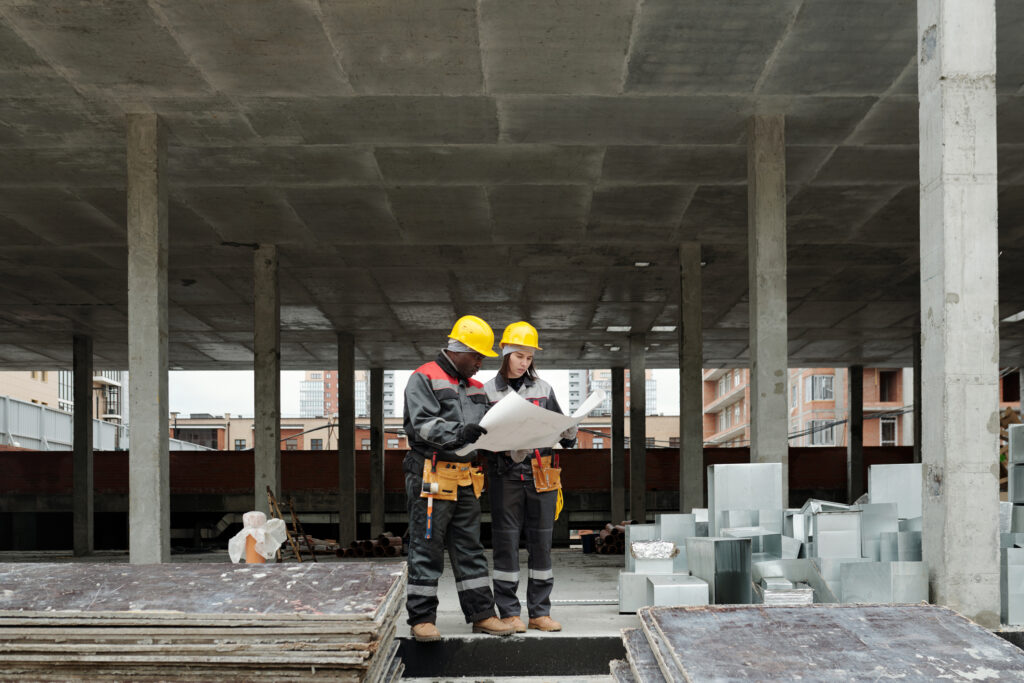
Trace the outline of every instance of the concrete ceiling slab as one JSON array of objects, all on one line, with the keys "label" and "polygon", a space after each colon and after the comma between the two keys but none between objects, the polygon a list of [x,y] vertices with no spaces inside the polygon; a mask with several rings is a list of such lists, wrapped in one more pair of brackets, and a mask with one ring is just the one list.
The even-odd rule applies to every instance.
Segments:
[{"label": "concrete ceiling slab", "polygon": [[[124,114],[158,112],[168,131],[170,354],[175,368],[251,368],[253,244],[279,245],[284,368],[336,362],[336,331],[355,335],[358,363],[410,368],[434,356],[457,313],[481,313],[498,328],[523,317],[541,329],[547,367],[607,367],[628,357],[628,339],[606,327],[620,324],[648,334],[648,366],[677,366],[677,333],[653,333],[651,324],[679,324],[678,241],[701,242],[706,362],[736,365],[748,362],[746,127],[753,112],[785,115],[791,364],[907,363],[919,296],[918,251],[916,6],[913,0],[730,0],[571,0],[559,3],[446,0],[434,3],[282,0],[224,3],[207,0],[0,2],[0,258],[0,333],[10,349],[0,360],[8,368],[70,365],[72,333],[93,334],[97,359],[127,365]],[[998,0],[1001,304],[1013,313],[1024,308],[1016,283],[1024,272],[1024,63],[1024,4]],[[1005,324],[1002,363],[1024,364],[1024,328]]]}]

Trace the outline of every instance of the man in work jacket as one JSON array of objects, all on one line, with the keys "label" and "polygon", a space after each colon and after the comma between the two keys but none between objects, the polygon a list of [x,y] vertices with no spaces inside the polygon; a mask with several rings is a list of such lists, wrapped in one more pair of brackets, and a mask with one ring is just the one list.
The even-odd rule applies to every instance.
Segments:
[{"label": "man in work jacket", "polygon": [[[459,600],[467,622],[473,624],[473,632],[508,636],[515,630],[497,618],[488,567],[480,537],[480,505],[470,477],[470,463],[476,451],[460,458],[454,451],[477,440],[486,430],[478,424],[488,408],[483,384],[470,378],[479,370],[483,357],[497,355],[493,350],[493,330],[477,316],[465,316],[457,321],[449,337],[448,346],[431,362],[424,364],[411,375],[405,391],[404,427],[410,447],[404,466],[409,517],[409,535],[407,609],[413,637],[422,643],[441,639],[436,623],[438,581],[444,566],[443,551],[447,547],[456,581]],[[425,471],[433,478],[438,471],[454,473],[459,483],[453,500],[423,497]],[[428,534],[428,501],[431,509]]]}]

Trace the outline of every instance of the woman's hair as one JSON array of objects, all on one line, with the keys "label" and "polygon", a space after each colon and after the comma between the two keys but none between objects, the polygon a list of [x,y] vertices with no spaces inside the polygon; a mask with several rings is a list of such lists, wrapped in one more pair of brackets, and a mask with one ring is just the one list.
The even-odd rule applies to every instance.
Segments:
[{"label": "woman's hair", "polygon": [[[511,354],[502,356],[502,361],[499,373],[504,379],[509,380],[509,365]],[[538,379],[538,374],[535,368],[533,360],[531,362],[525,374],[534,380]]]}]

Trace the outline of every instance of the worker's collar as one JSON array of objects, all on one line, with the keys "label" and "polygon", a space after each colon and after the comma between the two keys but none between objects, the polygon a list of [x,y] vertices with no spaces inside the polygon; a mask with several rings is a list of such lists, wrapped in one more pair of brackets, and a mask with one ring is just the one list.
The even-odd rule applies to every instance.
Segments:
[{"label": "worker's collar", "polygon": [[468,385],[469,383],[469,379],[463,376],[457,369],[445,351],[441,350],[438,355],[436,361],[443,371],[463,384]]},{"label": "worker's collar", "polygon": [[[510,387],[509,381],[502,375],[499,372],[495,377],[495,386],[498,391],[503,391]],[[534,384],[534,380],[527,371],[522,377],[524,385],[531,386]]]}]

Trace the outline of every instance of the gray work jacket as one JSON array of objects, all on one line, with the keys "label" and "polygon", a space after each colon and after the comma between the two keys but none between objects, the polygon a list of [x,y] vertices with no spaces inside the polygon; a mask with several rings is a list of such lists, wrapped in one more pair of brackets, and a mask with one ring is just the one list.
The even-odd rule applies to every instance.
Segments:
[{"label": "gray work jacket", "polygon": [[438,460],[464,462],[474,460],[476,450],[461,457],[452,452],[464,445],[460,438],[461,429],[464,424],[480,422],[487,410],[487,401],[483,386],[479,381],[462,377],[455,368],[443,350],[435,360],[423,365],[412,373],[405,390],[404,427],[412,452],[420,457],[429,458],[436,452]]}]

